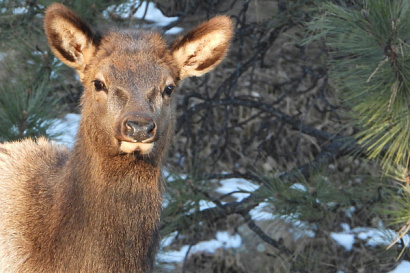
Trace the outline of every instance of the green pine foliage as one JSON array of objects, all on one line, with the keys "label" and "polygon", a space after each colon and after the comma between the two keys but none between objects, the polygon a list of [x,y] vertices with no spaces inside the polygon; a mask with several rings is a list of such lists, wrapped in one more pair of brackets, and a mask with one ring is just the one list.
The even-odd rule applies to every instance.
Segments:
[{"label": "green pine foliage", "polygon": [[19,77],[16,81],[4,82],[0,87],[0,119],[1,123],[0,130],[0,141],[7,141],[19,139],[26,137],[36,137],[41,136],[56,137],[53,135],[48,135],[47,130],[58,113],[56,107],[58,103],[58,99],[50,95],[50,87],[48,83],[48,79],[44,77],[41,81],[33,81]]},{"label": "green pine foliage", "polygon": [[312,174],[308,179],[298,173],[290,180],[299,182],[290,184],[277,178],[267,177],[264,178],[266,190],[257,192],[258,198],[272,205],[269,207],[274,208],[273,213],[282,217],[284,216],[317,226],[328,227],[333,225],[336,221],[335,219],[345,214],[347,215],[353,204],[363,204],[370,203],[378,199],[380,192],[380,186],[386,182],[375,183],[373,178],[369,176],[353,176],[335,175],[328,172],[324,169],[320,169],[312,170]]},{"label": "green pine foliage", "polygon": [[350,6],[338,5],[327,3],[323,4],[321,15],[316,17],[309,25],[310,30],[315,34],[309,39],[323,38],[332,57],[329,65],[331,78],[339,89],[357,124],[358,132],[356,136],[366,151],[369,159],[380,159],[384,172],[397,181],[403,183],[401,187],[395,187],[390,194],[391,201],[384,213],[390,217],[388,222],[392,225],[402,224],[403,228],[398,233],[398,240],[408,232],[410,205],[409,176],[410,152],[410,2],[403,0],[361,0]]},{"label": "green pine foliage", "polygon": [[346,7],[329,3],[323,4],[323,13],[310,23],[310,30],[316,33],[312,39],[323,37],[333,57],[329,65],[332,79],[342,92],[342,96],[351,109],[360,129],[357,135],[360,142],[367,150],[369,158],[373,159],[381,157],[383,166],[386,171],[397,166],[409,166],[410,138],[410,1],[372,0],[370,1],[361,1],[352,7]]}]

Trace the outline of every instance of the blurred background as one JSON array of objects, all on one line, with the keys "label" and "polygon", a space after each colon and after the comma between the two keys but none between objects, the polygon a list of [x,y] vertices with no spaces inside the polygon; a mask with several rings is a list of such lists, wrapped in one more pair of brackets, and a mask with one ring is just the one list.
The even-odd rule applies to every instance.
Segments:
[{"label": "blurred background", "polygon": [[[170,43],[196,25],[219,14],[226,14],[234,20],[235,34],[227,58],[212,72],[200,78],[192,78],[183,82],[174,97],[177,102],[177,123],[174,140],[164,164],[163,174],[166,186],[161,227],[162,241],[155,272],[213,272],[217,273],[274,272],[331,272],[340,273],[361,272],[410,272],[407,232],[410,228],[410,180],[409,175],[410,123],[410,3],[405,0],[328,0],[157,0],[153,1],[67,0],[60,2],[68,6],[99,31],[112,27],[140,28],[162,32]],[[0,0],[0,142],[45,135],[59,143],[72,146],[80,116],[79,101],[83,88],[75,72],[57,60],[48,47],[42,24],[45,9],[53,0]]]}]

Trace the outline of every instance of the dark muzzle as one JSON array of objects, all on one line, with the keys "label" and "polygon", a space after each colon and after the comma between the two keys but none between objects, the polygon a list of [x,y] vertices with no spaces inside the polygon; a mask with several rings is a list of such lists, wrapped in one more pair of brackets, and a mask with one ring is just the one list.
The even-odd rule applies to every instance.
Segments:
[{"label": "dark muzzle", "polygon": [[123,118],[120,126],[121,126],[120,130],[121,134],[117,138],[122,141],[135,142],[147,143],[152,142],[155,136],[156,130],[156,124],[152,118],[146,115],[134,114]]}]

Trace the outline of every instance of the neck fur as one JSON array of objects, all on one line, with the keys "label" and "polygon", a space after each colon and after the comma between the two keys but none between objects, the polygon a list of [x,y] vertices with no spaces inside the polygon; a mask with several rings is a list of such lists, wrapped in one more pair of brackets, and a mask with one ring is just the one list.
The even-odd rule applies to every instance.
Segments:
[{"label": "neck fur", "polygon": [[[66,234],[65,239],[60,239],[66,242],[66,252],[71,252],[72,258],[83,262],[78,269],[90,272],[96,271],[119,272],[151,272],[159,238],[158,233],[158,225],[160,218],[163,189],[159,166],[140,159],[131,154],[110,156],[88,146],[84,141],[83,136],[79,133],[76,145],[67,164],[66,174],[69,181],[65,189],[61,194],[65,201],[60,209],[62,211],[70,210],[71,214],[65,216],[61,223],[61,231]],[[68,253],[62,253],[66,258]]]}]

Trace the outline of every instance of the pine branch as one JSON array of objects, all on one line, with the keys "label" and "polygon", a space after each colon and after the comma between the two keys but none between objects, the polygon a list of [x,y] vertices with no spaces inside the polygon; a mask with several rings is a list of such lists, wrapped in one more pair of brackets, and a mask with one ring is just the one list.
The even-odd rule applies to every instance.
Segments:
[{"label": "pine branch", "polygon": [[[218,200],[210,197],[209,194],[199,189],[196,190],[211,200],[215,201],[216,207],[207,209],[183,216],[178,220],[186,223],[194,221],[196,222],[215,222],[221,219],[225,219],[228,215],[237,214],[242,215],[247,222],[248,226],[263,240],[274,247],[283,252],[289,254],[289,250],[280,242],[270,237],[260,228],[253,222],[248,212],[264,201],[262,197],[268,183],[263,178],[249,172],[245,173],[234,172],[227,174],[205,174],[198,179],[203,180],[237,178],[242,178],[262,184],[260,188],[253,192],[246,198],[239,202],[236,201],[223,204]],[[287,183],[289,186],[294,182],[295,174],[301,174],[307,178],[311,175],[310,170],[331,162],[343,156],[348,155],[355,151],[359,150],[358,144],[353,139],[344,137],[339,137],[335,138],[331,138],[330,143],[323,148],[323,152],[317,155],[311,163],[294,169],[289,172],[278,175],[278,177],[283,183]],[[159,228],[162,230],[169,225],[164,220]],[[172,232],[176,230],[178,226],[174,226],[174,230],[169,231]]]},{"label": "pine branch", "polygon": [[[294,129],[314,137],[322,141],[328,141],[335,137],[333,134],[310,127],[299,120],[288,115],[282,112],[270,104],[264,103],[258,101],[236,97],[229,99],[208,100],[202,103],[197,104],[193,106],[184,113],[184,116],[191,116],[200,111],[208,109],[211,107],[224,106],[230,105],[231,106],[243,106],[260,110],[273,115],[280,119],[282,121],[290,125]],[[179,118],[183,119],[184,117]]]},{"label": "pine branch", "polygon": [[410,118],[409,104],[410,68],[408,64],[410,59],[410,46],[407,38],[410,31],[410,9],[407,1],[395,1],[373,0],[357,3],[359,8],[353,9],[329,3],[322,4],[323,13],[309,23],[309,27],[313,34],[311,40],[323,38],[328,47],[333,58],[330,62],[330,75],[342,92],[342,96],[352,109],[351,113],[356,120],[360,130],[356,136],[360,144],[366,146],[368,159],[382,158],[382,165],[386,172],[391,168],[408,164],[410,156]]}]

